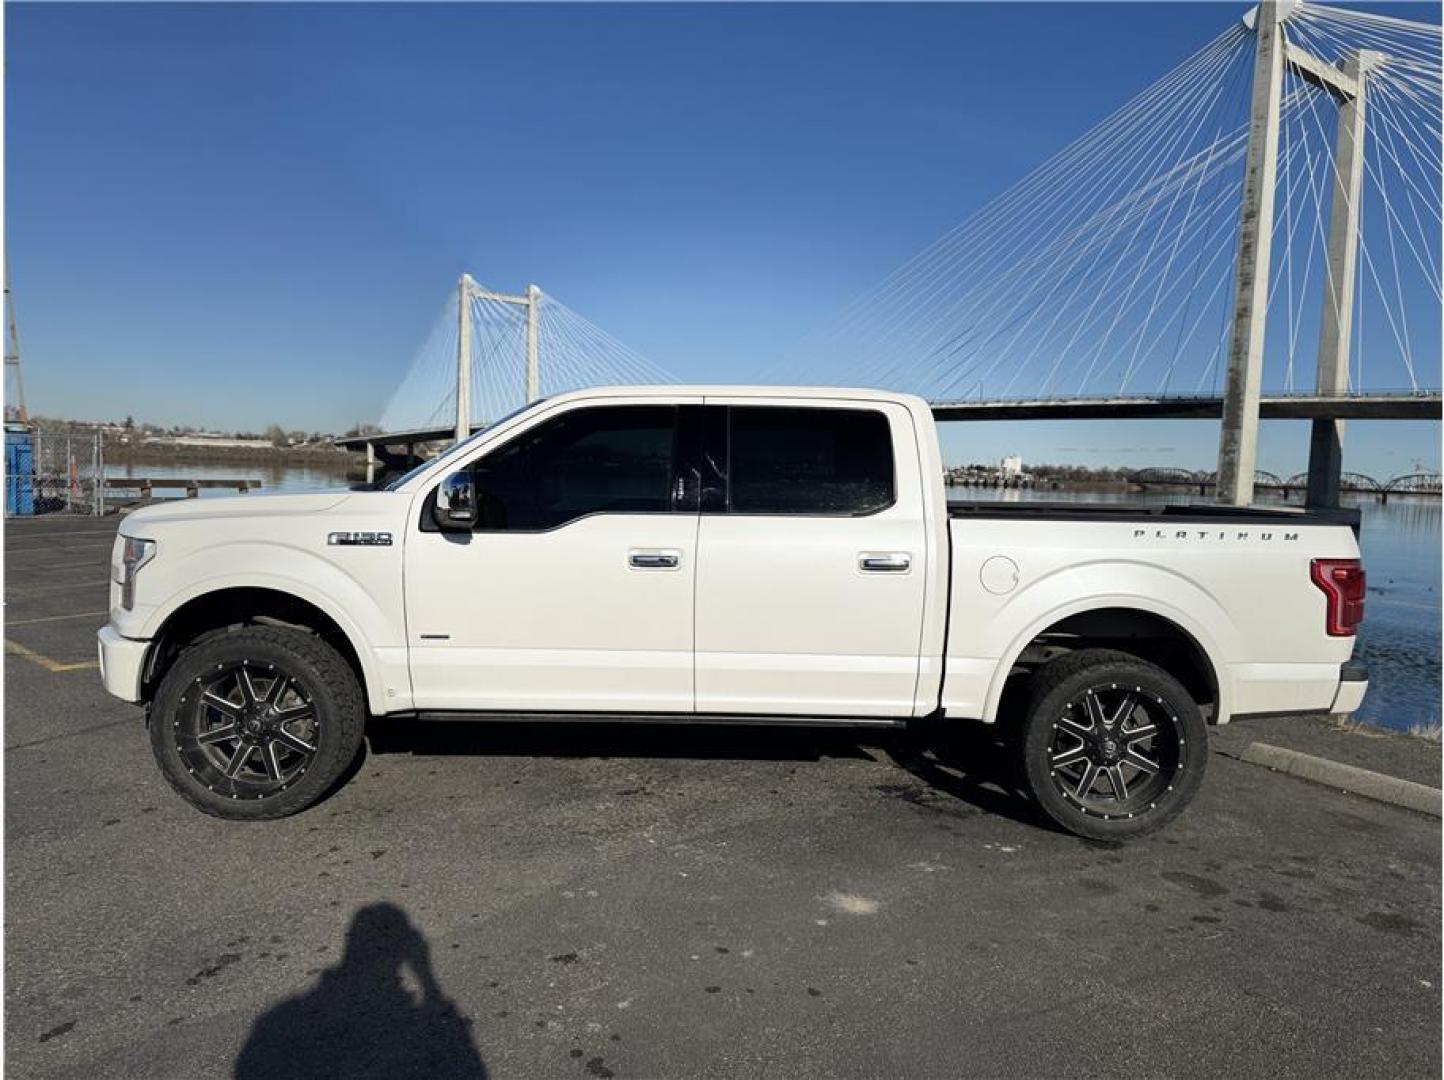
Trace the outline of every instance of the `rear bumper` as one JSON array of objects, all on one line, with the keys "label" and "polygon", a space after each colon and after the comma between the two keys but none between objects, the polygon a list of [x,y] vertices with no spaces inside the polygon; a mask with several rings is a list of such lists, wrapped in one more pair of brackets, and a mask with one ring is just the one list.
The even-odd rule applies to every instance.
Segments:
[{"label": "rear bumper", "polygon": [[1365,664],[1351,660],[1341,665],[1339,685],[1329,712],[1335,714],[1347,714],[1356,711],[1361,704],[1368,689],[1368,670]]},{"label": "rear bumper", "polygon": [[125,701],[136,702],[141,701],[141,679],[150,642],[123,637],[113,626],[107,624],[98,631],[98,647],[100,671],[103,684],[107,692]]}]

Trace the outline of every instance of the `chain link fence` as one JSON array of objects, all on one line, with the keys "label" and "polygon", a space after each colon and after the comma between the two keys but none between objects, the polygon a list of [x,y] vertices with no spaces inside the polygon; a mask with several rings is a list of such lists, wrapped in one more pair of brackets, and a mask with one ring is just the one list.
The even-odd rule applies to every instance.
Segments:
[{"label": "chain link fence", "polygon": [[5,434],[5,517],[18,517],[61,514],[96,516],[105,514],[103,437],[98,433],[75,433],[15,430],[12,426]]}]

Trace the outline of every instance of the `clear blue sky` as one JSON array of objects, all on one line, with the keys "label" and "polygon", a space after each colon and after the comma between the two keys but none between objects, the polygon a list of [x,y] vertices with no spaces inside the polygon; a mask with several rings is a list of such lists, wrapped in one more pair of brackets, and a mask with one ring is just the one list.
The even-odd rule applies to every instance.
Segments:
[{"label": "clear blue sky", "polygon": [[[7,5],[7,239],[31,411],[84,418],[337,430],[377,416],[462,270],[498,288],[534,282],[685,379],[720,381],[744,375],[829,318],[836,309],[1217,34],[1246,5],[1121,5],[733,6]],[[945,439],[950,461],[1023,453],[1028,460],[1212,465],[1216,425],[1195,423],[952,426]],[[1440,461],[1437,424],[1354,424],[1348,466],[1386,474]],[[1303,466],[1307,436],[1298,424],[1268,426],[1260,465],[1288,472]]]}]

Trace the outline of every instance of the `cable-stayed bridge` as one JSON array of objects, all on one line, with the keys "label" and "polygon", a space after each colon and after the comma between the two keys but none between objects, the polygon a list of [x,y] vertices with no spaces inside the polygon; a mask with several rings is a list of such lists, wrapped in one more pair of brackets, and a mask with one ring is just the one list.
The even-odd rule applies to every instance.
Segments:
[{"label": "cable-stayed bridge", "polygon": [[483,426],[540,397],[590,385],[674,382],[673,376],[533,284],[518,295],[488,289],[464,274],[406,375],[384,408],[379,425],[384,433],[423,431],[438,439],[448,432],[461,439],[472,428]]},{"label": "cable-stayed bridge", "polygon": [[[1344,418],[1439,418],[1441,344],[1441,41],[1440,26],[1324,5],[1265,0],[1128,102],[881,281],[757,375],[756,382],[874,386],[923,394],[940,418],[1221,417],[1218,494],[1224,502],[1250,501],[1258,421],[1279,416],[1312,420],[1309,502],[1330,506],[1338,497]],[[534,287],[517,296],[495,293],[465,279],[382,417],[392,445],[459,434],[539,396],[589,384],[671,381],[667,373]]]}]

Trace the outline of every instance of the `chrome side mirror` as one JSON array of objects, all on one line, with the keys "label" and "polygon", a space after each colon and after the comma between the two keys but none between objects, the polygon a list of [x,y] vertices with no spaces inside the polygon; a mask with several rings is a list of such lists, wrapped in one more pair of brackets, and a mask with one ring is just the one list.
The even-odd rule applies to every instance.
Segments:
[{"label": "chrome side mirror", "polygon": [[443,529],[474,528],[478,521],[478,511],[474,481],[470,469],[462,469],[447,475],[437,489],[434,516],[437,525]]}]

